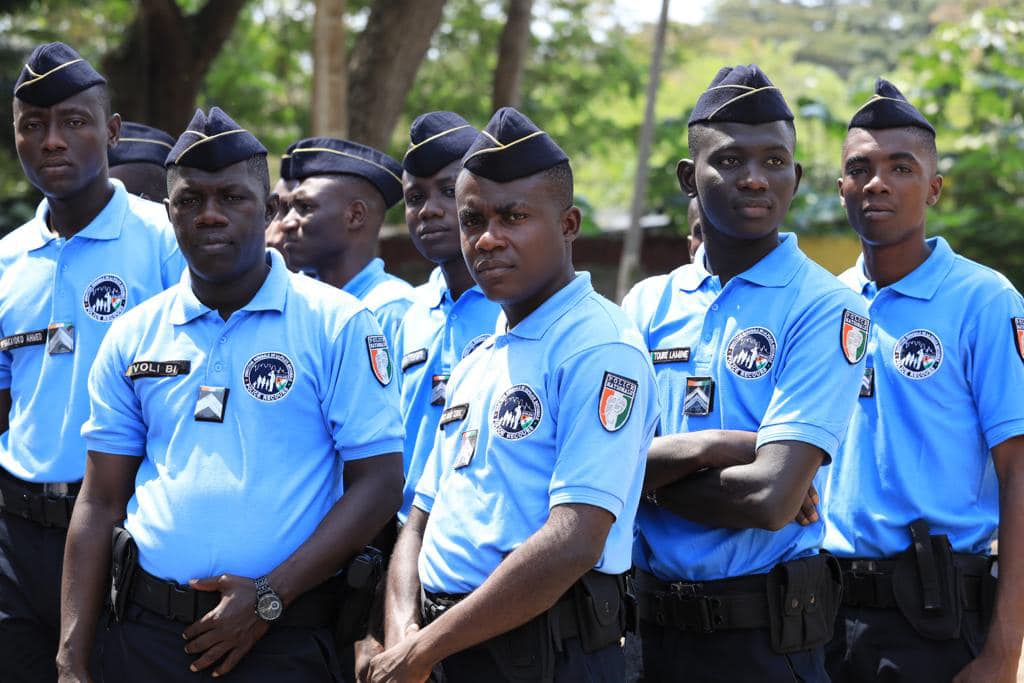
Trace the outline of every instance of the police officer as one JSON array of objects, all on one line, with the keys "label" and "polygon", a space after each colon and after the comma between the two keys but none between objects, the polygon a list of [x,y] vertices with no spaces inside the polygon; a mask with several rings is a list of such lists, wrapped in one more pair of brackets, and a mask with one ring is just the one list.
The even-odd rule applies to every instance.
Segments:
[{"label": "police officer", "polygon": [[[850,223],[860,238],[864,254],[841,278],[869,305],[872,322],[861,394],[847,436],[829,474],[823,502],[827,526],[825,548],[841,558],[846,586],[836,636],[829,649],[829,671],[835,681],[885,680],[1011,683],[1015,681],[1024,633],[1024,406],[1019,395],[1024,383],[1024,300],[1003,275],[955,254],[942,237],[926,238],[926,213],[939,200],[943,178],[938,174],[934,128],[894,85],[879,78],[874,95],[852,117],[843,148],[839,195]],[[998,529],[1000,554],[997,591],[988,548]]]},{"label": "police officer", "polygon": [[[392,362],[378,324],[357,300],[312,279],[289,273],[277,251],[264,249],[264,228],[273,212],[264,146],[215,106],[207,115],[199,111],[168,156],[169,188],[168,213],[189,266],[179,284],[119,322],[101,347],[90,376],[91,417],[82,430],[90,452],[88,469],[69,537],[63,588],[62,659],[66,680],[82,680],[105,588],[112,585],[113,616],[101,631],[99,670],[104,681],[190,681],[234,670],[240,681],[334,681],[339,674],[331,632],[338,592],[331,577],[393,515],[401,499],[401,434],[395,384],[382,379],[378,368]],[[118,532],[111,563],[111,530],[127,513],[124,532]]]},{"label": "police officer", "polygon": [[331,138],[308,138],[297,142],[290,152],[290,176],[299,183],[291,195],[289,210],[281,226],[285,233],[284,248],[290,267],[312,272],[323,281],[344,290],[362,301],[377,317],[392,349],[399,325],[412,300],[412,288],[404,281],[386,272],[382,259],[373,257],[386,211],[402,199],[401,166],[389,156],[375,149],[353,142]]},{"label": "police officer", "polygon": [[153,201],[162,202],[167,196],[166,170],[163,164],[176,139],[164,131],[139,123],[123,121],[121,127],[117,146],[108,149],[108,163],[110,170],[110,177],[120,180],[128,192]]},{"label": "police officer", "polygon": [[282,226],[285,217],[290,209],[291,195],[299,183],[291,176],[290,153],[296,144],[292,144],[282,155],[280,161],[280,173],[278,181],[274,185],[271,193],[276,199],[276,208],[273,216],[267,226],[265,233],[266,246],[276,249],[284,258],[286,264],[291,268],[288,262],[288,254],[284,248],[285,232]]},{"label": "police officer", "polygon": [[129,194],[119,181],[109,179],[107,153],[117,142],[121,122],[117,113],[112,115],[104,78],[66,44],[52,43],[35,47],[15,84],[13,106],[15,144],[27,179],[45,196],[32,219],[0,240],[0,656],[0,680],[37,682],[54,680],[59,626],[59,586],[65,535],[74,498],[85,469],[85,446],[78,432],[88,415],[87,370],[112,320],[177,280],[184,266],[162,207]]},{"label": "police officer", "polygon": [[427,259],[436,264],[439,275],[417,288],[417,302],[410,307],[399,330],[396,351],[402,371],[401,404],[406,433],[404,454],[406,479],[403,504],[398,517],[404,522],[411,507],[416,484],[432,448],[446,398],[447,386],[453,368],[494,331],[500,305],[487,299],[471,277],[462,254],[454,191],[462,157],[480,133],[459,115],[442,111],[423,114],[413,122],[410,131],[410,146],[403,160],[403,184],[406,222],[413,245]]},{"label": "police officer", "polygon": [[[422,681],[439,660],[449,681],[622,681],[625,665],[619,644],[625,613],[622,573],[628,569],[633,516],[640,492],[644,454],[655,427],[657,408],[653,372],[638,335],[619,309],[593,291],[588,273],[575,274],[570,253],[582,216],[573,204],[572,176],[567,157],[551,138],[515,109],[501,108],[466,153],[456,187],[463,253],[472,275],[489,299],[503,306],[497,333],[479,346],[453,370],[439,432],[389,569],[387,651],[372,660],[371,681]],[[420,588],[426,593],[421,616]]]},{"label": "police officer", "polygon": [[779,90],[756,65],[722,68],[696,103],[688,122],[690,158],[678,163],[680,189],[699,201],[704,239],[703,255],[697,262],[637,284],[623,304],[638,325],[651,353],[663,402],[659,435],[650,447],[644,486],[649,495],[638,511],[636,549],[645,677],[652,681],[762,681],[825,681],[823,644],[829,639],[839,590],[837,569],[818,553],[824,531],[821,521],[801,525],[795,519],[819,469],[837,450],[854,404],[863,366],[863,347],[850,351],[840,343],[841,335],[867,332],[866,307],[836,279],[800,252],[795,235],[778,233],[802,174],[794,158],[795,132],[791,112]]}]

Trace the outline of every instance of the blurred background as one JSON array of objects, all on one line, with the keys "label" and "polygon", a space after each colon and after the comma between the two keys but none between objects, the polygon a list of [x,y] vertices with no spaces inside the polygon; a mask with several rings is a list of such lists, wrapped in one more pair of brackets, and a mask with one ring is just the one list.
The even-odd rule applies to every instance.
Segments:
[{"label": "blurred background", "polygon": [[[852,263],[859,251],[836,196],[840,149],[849,115],[870,96],[877,75],[892,79],[936,126],[945,187],[942,199],[929,216],[929,233],[944,235],[960,252],[999,270],[1024,287],[1024,1],[919,0],[896,3],[871,0],[674,0],[669,4],[647,161],[637,163],[662,1],[588,0],[55,0],[4,0],[0,5],[0,88],[10,93],[27,52],[38,42],[60,39],[75,47],[108,77],[121,116],[179,134],[196,107],[217,104],[258,135],[271,152],[272,168],[288,143],[308,134],[339,135],[379,147],[402,159],[412,118],[425,111],[450,108],[482,127],[496,107],[515,104],[551,134],[570,155],[586,220],[576,255],[577,267],[593,271],[600,290],[613,297],[624,233],[639,213],[644,245],[631,280],[686,263],[686,199],[676,186],[675,163],[686,154],[686,119],[695,100],[721,65],[757,62],[783,91],[797,117],[798,155],[805,176],[786,222],[808,252],[836,273]],[[8,232],[30,216],[40,196],[24,181],[9,132],[0,138],[0,232]],[[400,206],[392,212],[381,250],[391,271],[420,283],[429,269],[408,244]],[[633,203],[638,167],[648,171],[639,202]],[[1,114],[10,132],[10,107]]]}]

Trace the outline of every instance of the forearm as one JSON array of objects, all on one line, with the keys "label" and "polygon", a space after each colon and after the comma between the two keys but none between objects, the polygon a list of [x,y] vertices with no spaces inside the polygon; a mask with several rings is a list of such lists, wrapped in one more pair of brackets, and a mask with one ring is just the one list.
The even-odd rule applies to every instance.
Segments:
[{"label": "forearm", "polygon": [[69,671],[84,671],[87,666],[95,636],[95,628],[104,604],[104,597],[109,581],[112,529],[123,516],[87,499],[79,499],[75,507],[68,534],[65,549],[61,590],[61,634],[58,661],[60,668]]},{"label": "forearm", "polygon": [[427,515],[417,508],[413,508],[409,516],[408,522],[403,528],[397,540],[388,569],[387,590],[385,601],[385,644],[390,648],[404,637],[408,626],[420,624],[419,608],[420,594],[420,583],[418,571],[418,558],[422,543]]},{"label": "forearm", "polygon": [[548,523],[505,559],[485,582],[467,598],[423,630],[418,646],[435,663],[449,656],[516,628],[547,610],[585,573],[591,569],[599,557],[604,539],[588,538],[580,532],[574,516],[579,513],[568,506],[560,506],[553,511]]},{"label": "forearm", "polygon": [[[371,476],[360,477],[347,486],[343,496],[331,509],[310,537],[291,555],[268,575],[268,581],[282,599],[286,606],[294,602],[299,596],[330,578],[352,557],[368,543],[396,513],[401,503],[401,455],[390,454],[373,459],[391,459],[386,463],[381,463],[382,471]],[[398,468],[396,477],[393,467],[396,463]]]},{"label": "forearm", "polygon": [[697,432],[669,435],[655,438],[648,452],[643,492],[648,493],[690,476],[703,469],[752,462],[755,454],[756,432],[732,430],[705,430]]},{"label": "forearm", "polygon": [[1000,478],[999,570],[999,575],[995,607],[990,625],[985,648],[1015,661],[1019,660],[1024,634],[1024,468],[1016,467]]}]

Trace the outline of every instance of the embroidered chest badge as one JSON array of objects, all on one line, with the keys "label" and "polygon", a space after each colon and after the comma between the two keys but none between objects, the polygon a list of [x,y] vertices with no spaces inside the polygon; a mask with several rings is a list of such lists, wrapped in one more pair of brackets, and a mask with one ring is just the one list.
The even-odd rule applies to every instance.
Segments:
[{"label": "embroidered chest badge", "polygon": [[622,428],[629,419],[638,388],[638,382],[610,372],[605,372],[603,379],[598,409],[599,417],[602,425],[607,431],[614,432]]},{"label": "embroidered chest badge", "polygon": [[295,377],[294,368],[291,360],[285,354],[271,352],[254,355],[247,363],[243,372],[243,384],[247,392],[255,398],[264,402],[275,402],[285,397],[293,385]]},{"label": "embroidered chest badge", "polygon": [[488,340],[492,336],[489,334],[481,334],[470,340],[465,346],[461,354],[460,360],[468,356],[477,348]]},{"label": "embroidered chest badge", "polygon": [[123,314],[127,309],[127,288],[125,282],[117,276],[112,274],[105,274],[94,279],[86,288],[83,298],[83,308],[90,317],[101,322],[109,322]]},{"label": "embroidered chest badge", "polygon": [[1022,361],[1024,361],[1024,318],[1018,317],[1013,317],[1012,322],[1015,342],[1018,353]]},{"label": "embroidered chest badge", "polygon": [[491,417],[491,428],[501,437],[510,440],[519,440],[527,437],[535,431],[539,425],[543,416],[543,407],[539,398],[530,386],[523,384],[516,384],[505,390],[496,401]]},{"label": "embroidered chest badge", "polygon": [[382,386],[386,386],[390,383],[393,373],[392,363],[386,339],[383,335],[371,335],[366,337],[366,343],[370,360],[370,364],[374,375]]},{"label": "embroidered chest badge", "polygon": [[926,378],[934,374],[940,367],[943,357],[943,348],[939,339],[933,332],[923,329],[916,329],[905,334],[895,343],[893,351],[893,361],[898,371],[908,378],[917,380]]},{"label": "embroidered chest badge", "polygon": [[841,336],[841,348],[845,358],[851,364],[857,364],[865,355],[867,350],[870,326],[870,320],[865,317],[844,309],[842,317]]},{"label": "embroidered chest badge", "polygon": [[735,335],[729,343],[726,354],[726,364],[730,371],[744,379],[757,379],[768,373],[774,362],[777,346],[776,340],[772,332],[764,327],[753,327],[742,330]]}]

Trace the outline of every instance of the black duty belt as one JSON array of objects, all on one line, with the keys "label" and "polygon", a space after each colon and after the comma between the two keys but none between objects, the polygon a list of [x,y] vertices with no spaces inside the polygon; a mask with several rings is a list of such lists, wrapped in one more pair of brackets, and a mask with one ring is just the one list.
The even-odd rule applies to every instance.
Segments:
[{"label": "black duty belt", "polygon": [[80,483],[64,484],[42,484],[24,481],[15,477],[0,467],[0,510],[9,514],[27,519],[49,528],[68,529],[76,496],[80,488]]},{"label": "black duty belt", "polygon": [[[552,632],[559,634],[561,640],[566,640],[580,636],[580,631],[577,612],[570,592],[564,596],[551,608],[547,612],[552,622]],[[424,625],[428,625],[436,620],[449,609],[466,598],[469,594],[443,594],[427,592],[423,592],[421,602]]]},{"label": "black duty belt", "polygon": [[766,628],[770,625],[767,598],[767,575],[759,574],[704,582],[664,582],[640,569],[636,573],[641,619],[685,632],[708,633],[725,630]]},{"label": "black duty belt", "polygon": [[[838,558],[843,576],[843,605],[851,607],[864,607],[890,609],[897,608],[893,586],[893,571],[897,564],[897,560],[883,559],[851,558]],[[954,564],[959,569],[962,583],[962,592],[963,608],[968,611],[980,611],[983,603],[983,579],[991,573],[991,560],[988,556],[965,554],[954,554]]]},{"label": "black duty belt", "polygon": [[[217,592],[198,591],[192,588],[158,578],[138,567],[132,580],[129,602],[169,619],[186,624],[195,623],[220,603],[221,595]],[[286,608],[281,617],[273,622],[274,627],[309,628],[334,627],[340,605],[341,579],[333,578],[299,597],[293,604]]]}]

